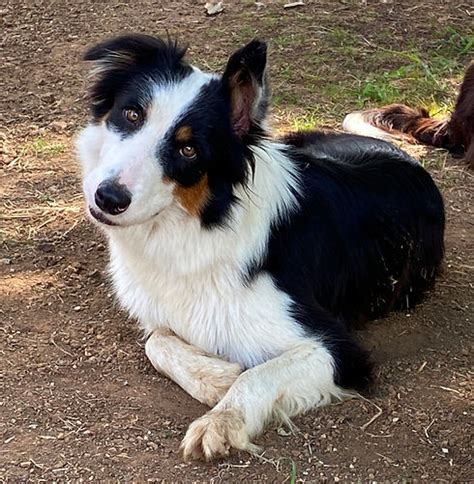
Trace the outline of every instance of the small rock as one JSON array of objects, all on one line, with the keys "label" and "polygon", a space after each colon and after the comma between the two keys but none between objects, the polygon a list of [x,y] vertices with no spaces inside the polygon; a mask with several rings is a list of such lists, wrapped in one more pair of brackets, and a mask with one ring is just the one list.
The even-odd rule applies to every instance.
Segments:
[{"label": "small rock", "polygon": [[216,0],[212,1],[206,2],[205,7],[207,14],[207,15],[212,16],[222,12],[224,10],[224,6],[222,1],[214,1]]},{"label": "small rock", "polygon": [[286,9],[293,8],[301,6],[304,6],[304,2],[302,1],[294,1],[296,2],[291,2],[284,5],[285,10]]}]

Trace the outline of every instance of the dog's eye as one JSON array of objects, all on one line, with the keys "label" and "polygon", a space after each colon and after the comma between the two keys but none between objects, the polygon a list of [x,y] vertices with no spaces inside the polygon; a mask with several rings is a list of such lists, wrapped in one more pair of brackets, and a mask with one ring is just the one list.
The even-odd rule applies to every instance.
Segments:
[{"label": "dog's eye", "polygon": [[127,108],[123,110],[123,114],[126,120],[133,124],[137,123],[141,119],[141,115],[139,111],[137,109],[131,108]]},{"label": "dog's eye", "polygon": [[192,146],[187,145],[180,149],[180,154],[184,157],[188,159],[192,159],[196,158],[197,154],[196,149]]}]

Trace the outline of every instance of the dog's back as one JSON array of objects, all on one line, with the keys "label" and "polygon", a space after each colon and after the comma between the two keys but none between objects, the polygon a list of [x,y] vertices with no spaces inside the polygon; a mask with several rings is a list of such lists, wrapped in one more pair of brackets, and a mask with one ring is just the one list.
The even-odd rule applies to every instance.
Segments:
[{"label": "dog's back", "polygon": [[[342,134],[307,133],[288,136],[285,141],[291,148],[292,158],[301,171],[304,184],[299,213],[289,221],[273,230],[268,267],[278,274],[286,271],[281,267],[287,264],[286,272],[294,278],[292,282],[308,301],[313,297],[330,312],[349,321],[365,320],[385,315],[390,310],[399,308],[410,309],[418,302],[425,291],[432,286],[443,257],[444,210],[441,195],[428,173],[414,160],[393,145],[376,139]],[[284,260],[275,255],[285,252],[289,255]],[[300,275],[296,267],[302,268]]]}]

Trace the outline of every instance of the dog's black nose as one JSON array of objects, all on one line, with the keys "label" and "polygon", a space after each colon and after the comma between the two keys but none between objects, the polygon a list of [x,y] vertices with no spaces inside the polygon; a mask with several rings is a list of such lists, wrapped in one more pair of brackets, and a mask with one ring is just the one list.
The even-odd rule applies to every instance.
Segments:
[{"label": "dog's black nose", "polygon": [[107,181],[101,183],[98,187],[95,194],[95,202],[100,209],[108,214],[115,215],[122,213],[128,208],[131,202],[131,195],[125,186],[121,185],[116,182],[111,181]]}]

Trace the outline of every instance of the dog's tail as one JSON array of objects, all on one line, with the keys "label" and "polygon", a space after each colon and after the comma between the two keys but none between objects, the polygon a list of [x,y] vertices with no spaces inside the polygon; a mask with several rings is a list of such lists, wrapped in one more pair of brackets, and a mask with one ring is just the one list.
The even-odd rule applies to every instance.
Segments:
[{"label": "dog's tail", "polygon": [[400,104],[392,104],[385,107],[350,113],[345,118],[343,122],[343,129],[352,133],[384,139],[389,141],[400,140],[412,143],[420,143],[448,149],[450,145],[449,134],[449,119],[438,120],[431,117],[424,108],[413,108]]},{"label": "dog's tail", "polygon": [[467,69],[459,92],[454,111],[451,116],[441,120],[433,119],[424,108],[413,108],[400,104],[393,104],[380,108],[350,113],[343,121],[343,129],[353,133],[392,141],[397,139],[413,143],[419,143],[447,149],[454,155],[463,156],[470,167],[474,169],[474,62]]}]

